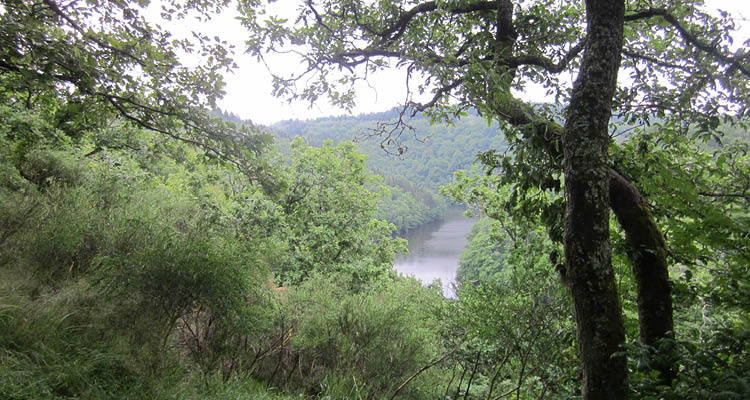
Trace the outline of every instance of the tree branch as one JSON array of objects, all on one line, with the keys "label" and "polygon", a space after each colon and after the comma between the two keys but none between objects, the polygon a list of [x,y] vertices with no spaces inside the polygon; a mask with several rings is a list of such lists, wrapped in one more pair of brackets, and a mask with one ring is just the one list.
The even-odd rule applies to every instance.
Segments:
[{"label": "tree branch", "polygon": [[[167,136],[173,139],[196,146],[216,155],[220,159],[230,163],[238,167],[242,167],[241,163],[226,154],[222,151],[208,144],[204,141],[199,141],[192,139],[173,133],[171,130],[160,127],[144,118],[140,118],[134,115],[130,112],[118,101],[121,99],[116,96],[99,93],[94,93],[93,95],[103,98],[118,111],[121,116],[127,120],[132,122],[141,127]],[[147,110],[154,110],[151,112],[166,116],[175,116],[181,119],[188,126],[188,117],[153,109],[144,105],[128,100],[128,103]],[[190,127],[197,129],[196,125]]]},{"label": "tree branch", "polygon": [[127,51],[123,49],[112,46],[85,32],[85,30],[79,26],[76,22],[61,10],[53,0],[43,0],[43,3],[49,7],[55,14],[67,22],[73,29],[81,34],[85,38],[93,42],[99,46],[130,59],[137,63],[140,67],[145,67],[144,61]]},{"label": "tree branch", "polygon": [[710,192],[701,192],[697,193],[701,196],[708,197],[722,197],[739,198],[744,199],[748,201],[750,201],[750,194],[744,193],[730,193]]},{"label": "tree branch", "polygon": [[723,53],[713,45],[701,41],[698,37],[687,30],[674,15],[671,14],[668,10],[660,8],[653,8],[635,14],[625,15],[626,22],[652,18],[653,17],[662,17],[677,30],[685,41],[693,45],[700,50],[710,55],[715,59],[726,65],[739,71],[744,75],[750,77],[750,69],[741,63],[736,56],[729,56]]},{"label": "tree branch", "polygon": [[526,65],[528,65],[540,67],[550,73],[559,73],[563,71],[574,58],[578,56],[585,46],[586,39],[582,39],[563,56],[558,63],[555,63],[551,60],[547,58],[539,56],[524,55],[507,59],[502,64],[515,68]]},{"label": "tree branch", "polygon": [[[570,49],[557,63],[545,57],[540,56],[524,55],[506,58],[501,61],[500,65],[516,68],[527,65],[540,67],[550,73],[559,73],[563,71],[574,58],[578,56],[585,46],[585,38]],[[359,65],[367,61],[372,57],[378,57],[399,58],[403,60],[414,60],[402,52],[383,48],[370,47],[365,49],[357,49],[339,53],[329,58],[329,60],[344,67],[349,68]],[[453,63],[458,67],[468,65],[470,61],[458,59],[462,53],[466,51],[466,47],[462,46],[452,57],[458,61]],[[431,60],[437,63],[447,64],[448,62],[446,58],[431,51],[424,52]],[[358,56],[362,58],[349,61],[345,58],[357,58]],[[485,61],[492,60],[489,56]]]},{"label": "tree branch", "polygon": [[465,340],[465,338],[455,346],[455,348],[448,353],[424,366],[412,375],[404,382],[398,387],[390,398],[390,400],[393,400],[400,391],[410,382],[420,374],[426,370],[437,364],[441,362],[453,354],[458,350]]},{"label": "tree branch", "polygon": [[415,111],[412,112],[412,118],[418,112],[422,112],[434,106],[444,95],[448,94],[458,87],[464,83],[464,79],[459,78],[452,83],[448,85],[440,87],[435,93],[433,97],[429,102],[425,103],[421,103],[411,102],[407,103],[407,108],[411,108]]},{"label": "tree branch", "polygon": [[695,70],[688,66],[682,65],[666,62],[650,56],[638,53],[629,49],[623,48],[622,54],[630,58],[643,60],[651,63],[665,68],[678,69],[687,72],[692,72]]},{"label": "tree branch", "polygon": [[[403,13],[395,23],[376,34],[385,41],[392,41],[397,39],[402,36],[411,20],[420,14],[437,10],[439,7],[437,2],[433,1],[429,1],[418,5]],[[452,14],[462,14],[480,11],[494,11],[497,6],[497,1],[477,1],[469,4],[459,3],[454,5],[450,5],[443,9]]]}]

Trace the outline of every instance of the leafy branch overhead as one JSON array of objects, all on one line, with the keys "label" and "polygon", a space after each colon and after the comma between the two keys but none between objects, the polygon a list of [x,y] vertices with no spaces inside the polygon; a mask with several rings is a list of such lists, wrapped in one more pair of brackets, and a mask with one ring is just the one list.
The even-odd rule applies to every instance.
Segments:
[{"label": "leafy branch overhead", "polygon": [[[226,124],[209,116],[217,99],[225,94],[222,74],[235,68],[231,47],[219,38],[211,38],[194,31],[192,39],[175,38],[164,28],[147,20],[146,15],[157,11],[145,1],[120,1],[116,2],[84,1],[63,2],[52,0],[19,1],[9,0],[2,3],[3,10],[0,19],[3,29],[0,39],[0,78],[17,92],[12,101],[29,108],[45,93],[54,93],[66,103],[79,103],[83,109],[94,110],[99,121],[117,117],[133,125],[202,147],[215,157],[238,164],[243,162],[237,156],[244,153],[250,158],[269,144],[269,139],[255,132]],[[191,2],[187,6],[175,1],[161,3],[163,17],[171,18],[205,17],[222,8],[224,3]],[[202,63],[192,68],[181,64],[180,55],[194,54],[200,57]]]},{"label": "leafy branch overhead", "polygon": [[[262,59],[269,53],[292,53],[303,60],[305,67],[298,75],[275,77],[275,93],[283,97],[312,101],[327,95],[331,101],[348,108],[354,101],[354,83],[373,72],[394,66],[403,68],[418,79],[409,79],[403,105],[415,111],[430,111],[437,119],[452,116],[449,111],[478,105],[477,98],[496,97],[495,109],[479,110],[493,118],[502,110],[509,88],[521,93],[529,83],[542,85],[561,102],[566,102],[569,96],[563,76],[577,70],[586,39],[583,3],[548,1],[513,4],[503,1],[475,1],[471,2],[431,1],[415,4],[409,1],[369,2],[368,1],[306,1],[299,6],[293,25],[284,19],[263,16],[259,1],[242,1],[240,5],[244,23],[249,29],[248,52]],[[619,83],[615,109],[634,117],[663,114],[665,110],[711,114],[733,111],[736,115],[746,115],[749,111],[743,103],[748,94],[749,61],[742,45],[732,51],[731,35],[735,28],[734,20],[724,12],[718,18],[709,13],[696,2],[667,2],[659,7],[644,6],[637,2],[629,4],[625,14],[626,34],[620,75],[630,77]],[[690,88],[691,100],[676,88]],[[505,112],[505,119],[512,123],[513,113]],[[697,102],[698,98],[712,101]]]}]

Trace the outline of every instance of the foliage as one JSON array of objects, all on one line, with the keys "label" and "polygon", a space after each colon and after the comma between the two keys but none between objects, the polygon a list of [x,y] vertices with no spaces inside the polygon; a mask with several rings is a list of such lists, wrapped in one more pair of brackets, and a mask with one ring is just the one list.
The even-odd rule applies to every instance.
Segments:
[{"label": "foliage", "polygon": [[[210,109],[222,91],[221,71],[233,68],[226,43],[196,34],[193,42],[175,38],[145,17],[147,2],[5,2],[1,3],[0,73],[0,319],[0,398],[291,398],[267,390],[278,378],[265,367],[288,349],[291,330],[281,329],[282,341],[275,341],[279,322],[293,317],[296,353],[309,359],[314,372],[329,355],[320,353],[318,325],[346,317],[353,324],[333,335],[325,388],[305,377],[286,389],[339,397],[353,388],[372,397],[387,393],[441,349],[429,309],[442,298],[413,281],[392,284],[391,261],[403,242],[392,238],[394,226],[375,218],[378,180],[365,170],[365,159],[352,145],[323,143],[319,149],[294,141],[287,159],[269,149],[270,136],[250,124],[221,122]],[[164,18],[207,17],[225,5],[219,2],[162,3]],[[283,283],[301,285],[299,298],[276,296],[274,274]],[[196,68],[180,65],[177,53],[197,51],[204,57]],[[338,276],[340,300],[321,290],[332,287],[321,274]],[[430,384],[414,385],[404,392],[416,397],[429,391]],[[314,297],[326,300],[326,308],[305,303]]]},{"label": "foliage", "polygon": [[[227,347],[233,336],[254,334],[264,326],[262,308],[268,294],[261,293],[268,278],[264,272],[265,266],[250,262],[249,256],[256,251],[233,238],[228,238],[205,226],[197,226],[184,215],[169,215],[169,211],[150,206],[154,216],[137,215],[132,210],[119,210],[118,215],[123,220],[113,221],[114,231],[107,248],[112,250],[101,253],[97,260],[97,279],[101,289],[118,307],[122,323],[140,327],[137,333],[136,340],[162,350],[178,325],[197,344],[188,347],[196,362],[207,371],[215,370],[222,358],[234,352]],[[136,202],[130,205],[142,210],[143,205]],[[188,206],[179,212],[191,211]],[[168,222],[163,225],[153,221]]]},{"label": "foliage", "polygon": [[[462,388],[460,379],[454,392],[458,394],[471,390],[471,395],[489,399],[493,393],[538,398],[559,398],[577,394],[576,382],[580,373],[570,300],[556,258],[560,246],[549,239],[550,235],[542,222],[543,217],[537,210],[523,218],[517,218],[521,211],[505,208],[509,197],[517,194],[497,184],[499,176],[457,171],[454,184],[443,188],[443,192],[460,202],[467,202],[475,211],[492,217],[484,217],[473,228],[467,248],[461,255],[461,264],[458,272],[461,286],[458,292],[458,301],[450,307],[446,319],[450,321],[453,330],[465,334],[467,339],[456,361],[464,371],[470,371],[470,384]],[[534,197],[543,207],[556,201],[554,195],[538,194]]]},{"label": "foliage", "polygon": [[[279,329],[288,329],[294,332],[287,345],[268,361],[264,374],[270,374],[269,381],[281,387],[303,388],[308,392],[338,398],[381,399],[391,393],[412,374],[438,356],[442,346],[437,336],[438,324],[431,311],[443,300],[436,291],[424,288],[414,279],[400,279],[368,286],[355,292],[348,289],[352,285],[347,277],[317,274],[288,294],[284,305],[287,315]],[[408,398],[434,398],[435,394],[433,385],[438,376],[425,374],[407,387],[402,394]]]},{"label": "foliage", "polygon": [[[615,269],[622,298],[633,368],[632,387],[641,397],[701,398],[709,393],[722,393],[730,398],[743,396],[741,382],[746,379],[740,369],[745,356],[741,344],[747,318],[745,303],[744,253],[748,246],[744,241],[746,198],[743,193],[746,166],[744,153],[745,141],[740,140],[724,146],[705,147],[697,145],[694,138],[671,131],[668,126],[660,126],[632,135],[612,147],[616,168],[637,182],[651,203],[655,217],[666,233],[674,287],[675,315],[677,341],[665,339],[663,345],[653,347],[631,343],[638,339],[637,312],[634,295],[636,282],[631,271],[622,230],[614,226],[611,231]],[[494,217],[496,230],[510,232],[521,222],[506,215],[511,211],[540,222],[545,221],[545,204],[536,208],[507,209],[504,197],[518,193],[500,185],[498,176],[459,172],[453,185],[445,188],[445,192],[462,201],[469,201],[482,212]],[[512,241],[493,241],[491,235],[481,236],[478,228],[463,258],[473,260],[481,259],[486,252],[471,250],[492,248],[502,243],[507,249]],[[654,361],[668,356],[679,370],[675,382],[667,388],[648,367]],[[542,256],[551,250],[536,249],[533,253]],[[727,369],[727,374],[713,374],[708,371]],[[546,196],[537,195],[535,201],[545,201]],[[544,223],[551,230],[557,226]],[[514,252],[503,253],[503,258]],[[489,273],[483,279],[493,278]],[[485,284],[481,278],[476,284]],[[510,265],[505,258],[503,264]]]},{"label": "foliage", "polygon": [[335,146],[329,141],[319,148],[307,146],[300,138],[292,143],[292,161],[284,185],[287,189],[280,203],[286,216],[286,235],[290,243],[290,250],[278,266],[277,279],[284,285],[297,285],[313,272],[342,273],[353,277],[352,285],[360,285],[388,275],[396,253],[404,250],[402,240],[392,239],[393,225],[376,219],[374,214],[377,194],[367,189],[375,184],[376,178],[365,170],[364,157],[355,151],[353,144],[345,142]]},{"label": "foliage", "polygon": [[655,216],[666,232],[670,255],[675,266],[673,273],[680,277],[678,283],[683,290],[692,287],[693,294],[722,307],[736,307],[748,312],[748,305],[740,299],[747,298],[747,267],[750,262],[750,241],[744,233],[750,229],[750,221],[747,214],[748,198],[746,191],[750,169],[747,139],[711,149],[702,149],[693,137],[679,133],[674,125],[667,123],[632,136],[624,143],[613,150],[617,166],[637,181],[652,203]]},{"label": "foliage", "polygon": [[[746,351],[739,345],[744,339],[747,320],[746,288],[747,242],[744,232],[748,230],[746,212],[747,198],[743,192],[747,173],[746,138],[737,134],[724,145],[707,145],[698,137],[700,130],[685,131],[668,122],[638,131],[613,149],[616,167],[635,180],[650,200],[655,218],[664,229],[672,265],[671,272],[675,298],[676,341],[665,341],[664,345],[676,348],[674,357],[679,369],[678,380],[668,388],[660,386],[660,382],[648,373],[639,373],[633,377],[634,385],[643,396],[665,396],[669,398],[707,398],[714,394],[719,398],[740,398],[744,396],[742,382],[748,378],[736,368],[742,368]],[[641,364],[649,362],[645,355],[659,355],[659,348],[631,346],[634,357]],[[743,129],[739,126],[724,126],[720,129]],[[709,371],[723,371],[715,375]]]},{"label": "foliage", "polygon": [[450,182],[453,171],[470,167],[477,154],[487,148],[495,148],[501,151],[506,148],[497,124],[488,124],[485,119],[475,114],[468,114],[454,124],[432,124],[427,116],[419,115],[412,118],[410,134],[402,139],[402,152],[386,152],[390,148],[384,143],[380,143],[377,137],[371,137],[374,122],[395,122],[399,116],[395,109],[388,112],[339,117],[330,117],[304,121],[290,120],[278,122],[271,127],[282,136],[288,137],[301,136],[314,145],[320,145],[324,140],[345,141],[354,141],[362,152],[368,156],[367,166],[378,174],[388,179],[406,180],[418,188],[436,191],[440,186]]},{"label": "foliage", "polygon": [[149,382],[142,379],[115,342],[107,343],[95,339],[98,333],[87,326],[97,311],[96,299],[90,297],[80,285],[69,285],[63,290],[50,292],[39,290],[32,274],[27,271],[5,268],[0,271],[2,275],[0,291],[0,367],[3,371],[0,381],[0,396],[9,399],[30,399],[84,397],[115,398],[125,395],[137,397],[151,395]]},{"label": "foliage", "polygon": [[415,184],[396,176],[390,176],[383,181],[383,194],[377,203],[377,216],[396,225],[400,233],[406,232],[432,221],[443,219],[447,208],[446,201],[426,189],[419,189]]},{"label": "foliage", "polygon": [[[209,112],[223,93],[222,73],[235,68],[227,42],[194,31],[192,39],[176,38],[151,20],[146,20],[148,2],[134,0],[121,2],[79,1],[64,3],[44,0],[32,1],[2,1],[0,51],[0,84],[3,88],[1,113],[14,115],[4,125],[12,129],[4,130],[22,154],[29,144],[54,139],[77,140],[94,131],[104,130],[116,117],[126,125],[143,128],[202,147],[211,156],[233,162],[250,172],[253,168],[251,160],[271,143],[269,136],[212,118]],[[162,18],[190,19],[206,17],[224,7],[221,2],[192,2],[188,4],[164,2]],[[200,54],[198,66],[190,68],[182,64],[178,54]],[[103,147],[115,143],[98,143]]]},{"label": "foliage", "polygon": [[[149,379],[131,387],[135,397],[157,397],[167,379],[187,377],[183,369],[198,371],[208,383],[217,373],[223,380],[258,372],[259,349],[254,346],[272,335],[279,313],[269,272],[284,273],[283,260],[294,260],[299,268],[318,268],[304,273],[326,272],[346,275],[351,285],[363,288],[390,275],[391,262],[400,242],[391,238],[393,227],[373,218],[375,195],[366,189],[376,179],[365,172],[363,158],[350,146],[311,148],[300,142],[294,144],[296,159],[276,172],[275,190],[267,195],[263,187],[232,169],[204,158],[203,151],[173,143],[160,143],[160,138],[141,132],[135,142],[145,147],[125,151],[102,149],[86,159],[70,147],[64,150],[28,149],[20,166],[3,158],[3,204],[18,204],[18,208],[2,208],[9,221],[3,227],[3,274],[28,274],[28,288],[6,299],[10,314],[3,311],[3,348],[14,349],[0,357],[11,373],[0,390],[25,398],[52,397],[62,394],[103,397],[124,395],[128,379]],[[102,367],[123,372],[98,378],[101,386],[87,384],[90,372],[83,361],[90,362],[92,371]],[[45,329],[50,323],[49,334],[32,343],[18,339],[28,330]],[[79,300],[48,309],[43,299],[64,297],[67,292]],[[23,324],[16,323],[27,308],[39,308],[39,319]],[[85,343],[74,355],[69,349],[78,348],[67,338],[73,330]],[[72,374],[53,378],[44,374],[71,369]],[[167,150],[160,154],[149,151],[154,141]],[[36,358],[30,358],[36,346],[49,346]],[[343,243],[339,250],[328,242]],[[40,386],[24,386],[36,380]]]},{"label": "foliage", "polygon": [[[331,80],[339,71],[386,68],[391,57],[425,78],[416,90],[433,96],[421,105],[407,95],[407,105],[437,120],[462,116],[469,125],[435,126],[422,113],[407,122],[405,110],[391,112],[372,134],[381,134],[381,145],[408,161],[386,176],[389,192],[366,168],[366,157],[345,141],[354,132],[352,119],[321,120],[306,128],[292,120],[280,125],[305,130],[312,147],[299,140],[290,143],[288,158],[269,151],[270,137],[251,125],[214,120],[213,103],[223,90],[219,72],[233,68],[227,45],[198,34],[195,42],[178,39],[145,18],[147,2],[5,1],[0,6],[0,370],[0,398],[290,398],[269,387],[321,398],[450,397],[576,397],[581,375],[571,305],[565,291],[570,277],[558,254],[564,234],[560,136],[565,132],[552,118],[563,108],[524,105],[512,97],[527,82],[542,83],[565,101],[569,94],[557,74],[578,69],[584,16],[581,3],[533,2],[502,9],[510,2],[305,2],[295,23],[262,16],[259,0],[240,1],[253,55],[299,45],[308,48],[308,87],[294,86],[299,77],[275,80],[277,94],[313,100],[326,93],[336,103],[350,105],[355,74]],[[666,240],[674,286],[676,336],[651,345],[636,344],[634,292],[640,283],[627,267],[639,262],[622,230],[611,224],[609,231],[626,322],[633,396],[645,398],[747,398],[748,278],[747,151],[742,117],[747,111],[747,68],[742,54],[731,55],[732,19],[724,13],[715,18],[697,8],[697,2],[665,2],[662,8],[643,8],[645,3],[628,3],[622,68],[633,80],[617,90],[613,105],[620,114],[612,129],[629,130],[628,140],[611,142],[611,169],[636,184]],[[445,181],[445,170],[468,166],[475,151],[490,148],[478,158],[488,168],[480,174],[456,174],[456,182],[446,190],[453,198],[479,207],[489,218],[473,234],[458,299],[449,301],[415,281],[395,277],[390,266],[402,243],[391,238],[395,227],[375,217],[379,196],[390,197],[379,211],[395,221],[412,207],[415,220],[399,219],[402,228],[435,216],[441,202],[427,192]],[[165,2],[162,18],[211,17],[225,2]],[[668,385],[649,366],[667,356],[681,373]],[[474,105],[483,116],[509,123],[503,130],[513,152],[494,135],[498,127],[462,110]],[[195,69],[180,65],[177,54],[194,50],[207,57]],[[423,148],[401,133],[412,127],[436,146]],[[381,153],[364,148],[377,172],[389,170]],[[574,107],[569,116],[593,111]]]},{"label": "foliage", "polygon": [[570,313],[571,305],[566,292],[559,284],[555,271],[543,263],[538,265],[520,264],[507,266],[500,281],[481,281],[474,284],[464,284],[459,291],[459,300],[451,310],[450,320],[466,337],[466,342],[456,356],[454,362],[459,363],[464,371],[469,371],[474,378],[463,387],[460,380],[454,390],[459,394],[467,392],[472,396],[482,398],[495,398],[491,395],[514,394],[523,398],[552,398],[569,397],[576,394],[580,370],[576,349],[575,325]]},{"label": "foliage", "polygon": [[285,137],[300,136],[313,145],[319,145],[329,139],[335,142],[354,141],[360,151],[368,156],[367,166],[375,173],[385,178],[382,185],[388,189],[390,196],[383,196],[378,202],[378,217],[395,224],[401,232],[408,231],[426,223],[443,219],[446,207],[445,199],[435,194],[440,186],[449,182],[454,171],[471,165],[477,153],[489,147],[502,149],[506,147],[496,124],[487,124],[486,120],[475,113],[469,114],[454,124],[432,124],[428,117],[420,115],[411,120],[411,134],[401,140],[401,150],[393,152],[387,143],[382,143],[375,137],[372,125],[379,121],[396,122],[398,117],[396,109],[382,113],[364,114],[356,116],[330,117],[304,121],[289,120],[276,123],[272,127],[278,134],[282,143]]},{"label": "foliage", "polygon": [[[669,387],[659,386],[658,380],[640,371],[635,375],[633,388],[636,397],[646,399],[745,399],[750,393],[748,369],[750,360],[748,353],[748,331],[746,326],[728,327],[718,324],[698,343],[691,341],[678,341],[668,346],[676,346],[680,371],[677,381]],[[634,345],[629,350],[640,355],[655,350]]]},{"label": "foliage", "polygon": [[[731,48],[735,22],[725,11],[712,16],[699,1],[668,1],[657,4],[623,1],[552,2],[540,1],[517,4],[511,1],[441,2],[380,1],[375,3],[328,1],[306,2],[297,8],[294,20],[265,17],[259,1],[240,2],[243,23],[249,28],[248,52],[262,58],[269,54],[293,54],[305,65],[299,73],[274,78],[274,92],[277,96],[314,102],[325,95],[331,103],[347,108],[355,102],[354,83],[390,66],[406,67],[405,103],[396,122],[382,122],[375,129],[392,151],[402,153],[401,135],[409,128],[409,116],[426,110],[434,121],[459,118],[463,110],[473,107],[490,120],[502,121],[513,155],[490,149],[480,157],[490,173],[498,169],[502,176],[490,190],[504,187],[522,197],[505,196],[506,207],[523,216],[537,196],[529,193],[559,192],[564,184],[566,196],[531,213],[531,219],[544,215],[553,239],[565,242],[565,263],[559,264],[566,275],[575,305],[584,369],[584,397],[627,396],[627,372],[625,359],[618,349],[626,339],[610,250],[610,207],[616,214],[630,247],[628,254],[634,270],[641,335],[646,344],[675,334],[665,244],[660,230],[636,185],[611,168],[608,149],[610,116],[613,112],[628,123],[648,124],[655,116],[681,127],[697,127],[702,140],[714,136],[722,120],[729,122],[747,115],[750,70],[744,51]],[[560,125],[553,115],[515,98],[529,81],[543,86],[566,108]],[[577,74],[572,90],[559,79],[567,73]],[[667,381],[674,375],[671,365],[658,366]]]},{"label": "foliage", "polygon": [[469,242],[466,249],[461,254],[458,269],[456,273],[457,281],[461,283],[468,283],[477,281],[486,282],[497,282],[505,264],[508,253],[508,244],[502,241],[498,232],[500,228],[498,222],[485,217],[475,223],[468,237]]},{"label": "foliage", "polygon": [[[289,54],[306,67],[291,76],[275,76],[274,93],[280,97],[316,102],[325,99],[346,109],[355,101],[354,83],[374,72],[399,66],[407,66],[412,78],[404,82],[407,106],[430,112],[436,119],[460,117],[463,110],[473,107],[488,118],[504,120],[515,126],[520,112],[528,114],[523,119],[534,117],[535,111],[517,105],[513,90],[522,91],[531,83],[539,84],[555,96],[556,104],[566,104],[570,96],[569,88],[560,77],[579,68],[585,30],[585,8],[582,2],[537,1],[519,4],[485,1],[468,4],[434,1],[421,5],[401,0],[365,4],[358,1],[319,1],[302,5],[296,9],[295,18],[285,19],[270,15],[260,0],[240,2],[239,9],[249,36],[247,47],[251,53],[263,59],[270,54]],[[614,99],[622,117],[629,121],[654,117],[696,118],[715,128],[721,113],[747,112],[743,106],[748,70],[741,51],[732,51],[733,37],[738,28],[736,20],[725,10],[713,16],[700,1],[667,1],[659,4],[625,2],[626,17],[622,50],[621,76],[632,79],[621,81]],[[701,26],[712,26],[711,30],[701,30]],[[384,134],[393,126],[386,123]]]}]

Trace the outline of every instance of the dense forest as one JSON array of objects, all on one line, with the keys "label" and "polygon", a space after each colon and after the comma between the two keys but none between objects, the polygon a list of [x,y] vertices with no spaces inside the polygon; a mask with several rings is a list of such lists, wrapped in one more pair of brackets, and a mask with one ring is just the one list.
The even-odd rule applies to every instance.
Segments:
[{"label": "dense forest", "polygon": [[[264,128],[217,109],[216,102],[225,93],[224,74],[235,70],[232,49],[224,39],[195,32],[190,40],[174,37],[157,19],[206,23],[227,7],[225,2],[162,1],[155,12],[148,1],[1,0],[0,15],[0,398],[7,399],[554,399],[747,399],[750,395],[750,141],[748,130],[750,74],[745,54],[730,47],[735,19],[706,12],[699,1],[632,2],[607,0],[510,2],[310,1],[300,5],[295,19],[273,17],[263,1],[237,1],[237,13],[246,31],[246,52],[260,59],[279,53],[302,58],[306,73],[273,77],[275,96],[314,102],[326,100],[346,108],[355,100],[353,84],[393,61],[424,81],[405,81],[406,92],[431,95],[425,102],[409,96],[404,107],[378,114],[281,122]],[[438,217],[449,200],[481,217],[460,260],[456,297],[393,270],[394,257],[407,248],[396,233]],[[527,81],[543,84],[558,101],[553,105],[532,104],[515,96]],[[578,76],[572,88],[559,81],[562,72]],[[201,58],[183,64],[180,54]]]}]

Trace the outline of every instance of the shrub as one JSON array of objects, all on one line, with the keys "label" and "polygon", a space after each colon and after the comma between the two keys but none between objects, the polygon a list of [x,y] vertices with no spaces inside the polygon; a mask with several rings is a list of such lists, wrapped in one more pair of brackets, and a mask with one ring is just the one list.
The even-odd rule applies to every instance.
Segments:
[{"label": "shrub", "polygon": [[[286,315],[284,326],[294,325],[295,329],[290,343],[265,361],[257,375],[280,387],[303,387],[307,392],[339,398],[380,399],[390,394],[411,375],[437,357],[442,349],[431,310],[443,299],[436,292],[424,288],[414,279],[400,279],[384,285],[373,285],[358,292],[350,292],[347,279],[314,276],[288,296],[286,308],[293,316]],[[400,393],[407,398],[420,392],[429,399],[436,394],[430,391],[436,386],[425,383],[436,377],[427,371]]]},{"label": "shrub", "polygon": [[[224,365],[233,352],[232,346],[238,336],[251,335],[264,329],[266,317],[264,309],[268,300],[268,274],[262,266],[253,262],[253,255],[244,244],[223,232],[201,225],[203,220],[200,210],[189,201],[167,192],[149,190],[123,206],[110,219],[112,227],[107,237],[106,250],[97,257],[97,289],[118,306],[120,314],[119,321],[112,322],[128,329],[136,343],[147,346],[155,354],[165,356],[172,339],[180,341],[186,351],[204,372],[209,373]],[[163,195],[161,204],[155,206],[151,197],[159,193]],[[175,337],[179,327],[181,337]],[[159,364],[158,358],[151,361]]]}]

